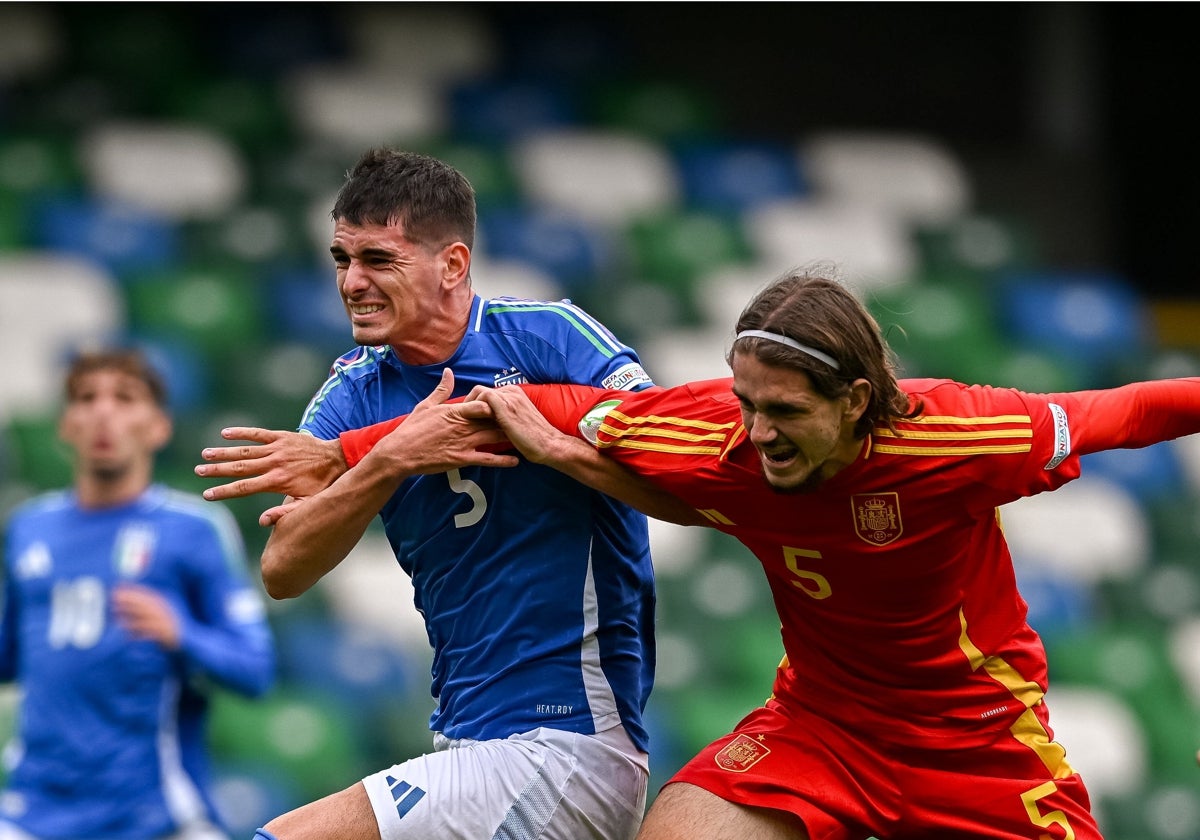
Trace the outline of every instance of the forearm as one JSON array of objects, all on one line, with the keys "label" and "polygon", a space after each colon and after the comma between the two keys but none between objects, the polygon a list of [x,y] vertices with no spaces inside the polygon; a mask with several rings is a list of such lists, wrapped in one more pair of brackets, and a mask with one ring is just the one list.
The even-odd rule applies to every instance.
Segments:
[{"label": "forearm", "polygon": [[379,511],[395,491],[405,476],[388,474],[379,463],[372,465],[369,458],[349,471],[324,490],[306,500],[299,510],[282,517],[274,526],[262,555],[262,578],[268,594],[275,599],[292,598],[304,593],[349,555]]},{"label": "forearm", "polygon": [[1074,413],[1087,419],[1072,431],[1074,448],[1081,454],[1116,448],[1139,448],[1200,432],[1200,378],[1187,378],[1134,383],[1110,389],[1078,392],[1062,397],[1074,403]]},{"label": "forearm", "polygon": [[680,525],[704,525],[708,522],[693,508],[671,494],[659,489],[645,479],[630,472],[584,440],[559,432],[553,443],[539,459],[543,463],[594,489],[606,494],[653,518]]},{"label": "forearm", "polygon": [[261,696],[270,688],[274,677],[274,657],[269,631],[265,625],[211,627],[196,621],[187,621],[183,628],[181,649],[190,669],[197,670],[229,690],[251,697]]}]

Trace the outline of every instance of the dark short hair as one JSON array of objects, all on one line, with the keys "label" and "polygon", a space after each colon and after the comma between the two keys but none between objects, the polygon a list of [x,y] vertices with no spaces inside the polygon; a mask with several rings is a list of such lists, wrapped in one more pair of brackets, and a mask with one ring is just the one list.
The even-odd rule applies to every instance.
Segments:
[{"label": "dark short hair", "polygon": [[476,202],[474,188],[460,172],[439,159],[424,154],[381,147],[366,151],[349,172],[335,200],[331,215],[335,222],[344,220],[352,224],[402,225],[406,237],[413,242],[438,246],[460,241],[473,249],[476,226]]},{"label": "dark short hair", "polygon": [[100,371],[119,371],[142,381],[147,387],[156,404],[166,410],[168,403],[168,394],[164,378],[142,351],[131,348],[113,348],[80,352],[72,359],[65,377],[64,394],[68,403],[76,397],[82,379],[89,374]]}]

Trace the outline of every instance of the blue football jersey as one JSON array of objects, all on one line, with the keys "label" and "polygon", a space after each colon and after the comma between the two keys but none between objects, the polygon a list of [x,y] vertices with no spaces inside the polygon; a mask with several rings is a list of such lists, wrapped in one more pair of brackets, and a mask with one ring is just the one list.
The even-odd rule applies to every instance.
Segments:
[{"label": "blue football jersey", "polygon": [[[4,749],[9,778],[0,798],[0,816],[35,836],[132,840],[161,837],[200,817],[221,824],[205,786],[209,772],[203,741],[206,685],[211,682],[250,696],[265,693],[274,676],[274,650],[260,591],[251,585],[241,535],[227,509],[156,484],[131,503],[104,509],[82,509],[72,491],[50,492],[15,509],[6,529],[3,614],[0,623],[0,679],[17,681],[21,696],[14,739]],[[181,649],[169,652],[155,641],[134,638],[114,617],[110,593],[125,582],[154,589],[168,600],[181,622]]]},{"label": "blue football jersey", "polygon": [[[438,703],[429,725],[449,738],[492,739],[545,726],[584,733],[603,732],[622,723],[639,748],[648,748],[642,716],[652,682],[654,590],[645,516],[546,467],[524,461],[512,469],[470,467],[407,479],[380,513],[384,529],[401,567],[412,577],[416,608],[422,612],[433,651],[432,692]],[[576,383],[631,390],[653,385],[634,351],[584,311],[570,303],[475,297],[465,337],[451,358],[434,365],[403,364],[390,347],[359,347],[340,358],[306,410],[300,428],[323,438],[405,414],[433,390],[446,366],[455,371],[455,396],[465,395],[474,385],[499,386],[523,383]]]}]

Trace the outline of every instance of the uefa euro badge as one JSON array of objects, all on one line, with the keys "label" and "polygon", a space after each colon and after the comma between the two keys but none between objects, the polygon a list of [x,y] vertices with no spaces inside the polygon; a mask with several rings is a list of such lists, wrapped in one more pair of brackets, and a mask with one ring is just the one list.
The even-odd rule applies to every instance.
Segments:
[{"label": "uefa euro badge", "polygon": [[581,435],[588,442],[596,446],[600,446],[599,435],[605,420],[611,410],[620,404],[621,400],[617,399],[611,399],[600,403],[589,410],[577,424]]},{"label": "uefa euro badge", "polygon": [[762,742],[763,736],[757,736],[757,739],[744,734],[738,734],[729,744],[716,754],[715,761],[721,769],[733,772],[745,772],[768,755],[771,751]]},{"label": "uefa euro badge", "polygon": [[897,539],[903,532],[898,496],[894,491],[869,494],[854,494],[851,499],[853,510],[855,531],[859,538],[872,545],[879,546],[887,545]]}]

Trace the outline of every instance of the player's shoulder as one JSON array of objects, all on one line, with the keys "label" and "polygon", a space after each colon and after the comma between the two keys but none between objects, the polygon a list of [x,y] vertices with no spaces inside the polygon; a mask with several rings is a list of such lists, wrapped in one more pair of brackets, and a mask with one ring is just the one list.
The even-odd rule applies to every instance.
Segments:
[{"label": "player's shoulder", "polygon": [[617,344],[613,334],[595,317],[569,299],[547,300],[503,296],[481,299],[475,315],[475,327],[480,333],[525,332],[553,341],[576,334],[590,341],[599,340],[606,344]]},{"label": "player's shoulder", "polygon": [[16,504],[9,513],[8,520],[10,527],[20,523],[36,520],[40,518],[59,515],[76,507],[72,491],[64,489],[55,489],[32,496]]},{"label": "player's shoulder", "polygon": [[330,368],[330,378],[337,378],[353,380],[373,375],[394,353],[391,347],[386,344],[376,346],[358,346],[348,351],[335,359]]},{"label": "player's shoulder", "polygon": [[700,380],[673,387],[656,386],[636,392],[636,396],[629,401],[631,406],[635,405],[646,411],[657,414],[667,412],[692,416],[697,416],[715,412],[721,414],[740,411],[738,400],[732,390],[732,377],[725,377],[706,380]]},{"label": "player's shoulder", "polygon": [[971,384],[949,379],[927,378],[899,379],[900,390],[909,395],[911,402],[925,404],[926,412],[943,409],[948,410],[958,407],[962,410],[970,410],[986,413],[993,410],[1000,410],[1021,402],[1023,394],[1016,389],[985,384]]}]

